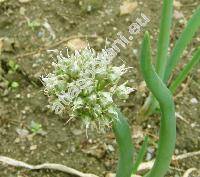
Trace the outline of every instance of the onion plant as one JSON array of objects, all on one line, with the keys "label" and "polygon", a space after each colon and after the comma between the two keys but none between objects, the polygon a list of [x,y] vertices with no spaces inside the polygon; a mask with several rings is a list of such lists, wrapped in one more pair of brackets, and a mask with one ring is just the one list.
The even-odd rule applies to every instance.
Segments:
[{"label": "onion plant", "polygon": [[45,92],[49,97],[50,108],[58,114],[69,114],[70,119],[76,119],[81,120],[87,131],[88,128],[95,128],[101,131],[107,126],[111,126],[115,134],[117,142],[119,146],[120,158],[117,173],[117,177],[130,177],[132,172],[133,164],[133,151],[134,149],[132,141],[130,129],[126,119],[117,107],[116,102],[118,100],[123,100],[128,98],[129,93],[133,92],[135,90],[127,86],[128,81],[122,82],[121,77],[126,73],[129,68],[126,68],[125,65],[119,66],[113,66],[111,57],[104,51],[97,53],[92,48],[87,48],[80,51],[75,51],[75,53],[70,56],[63,56],[62,53],[58,54],[57,61],[53,63],[54,71],[42,78],[42,80],[45,86]]},{"label": "onion plant", "polygon": [[[52,63],[54,68],[53,72],[43,77],[42,80],[45,86],[45,92],[49,98],[49,107],[58,114],[68,114],[70,119],[77,119],[81,121],[86,128],[95,128],[100,130],[105,129],[105,126],[111,126],[116,137],[119,149],[119,161],[116,173],[116,177],[131,177],[131,175],[137,172],[137,169],[142,160],[146,150],[147,144],[147,138],[145,138],[144,143],[135,161],[133,160],[134,148],[131,132],[127,119],[117,106],[116,101],[121,99],[123,100],[127,99],[129,94],[135,90],[127,86],[128,81],[122,82],[121,77],[129,70],[124,65],[120,66],[113,66],[111,58],[107,52],[103,51],[100,53],[96,53],[92,48],[86,48],[71,55],[63,56],[62,52],[59,53],[56,61]],[[149,35],[147,33],[144,38],[141,55],[141,70],[147,85],[160,104],[162,113],[160,133],[160,138],[158,146],[158,151],[154,165],[150,172],[145,175],[147,177],[163,177],[167,171],[170,163],[174,148],[176,136],[176,129],[174,105],[171,93],[155,71],[151,63],[151,59]]]},{"label": "onion plant", "polygon": [[[169,79],[174,69],[177,65],[179,62],[184,51],[193,38],[195,34],[198,30],[200,26],[200,7],[197,8],[197,9],[188,22],[185,28],[179,37],[179,38],[176,42],[174,47],[171,53],[169,55],[168,53],[168,49],[170,45],[170,32],[172,20],[173,12],[173,0],[163,0],[162,15],[161,19],[159,36],[158,41],[157,48],[156,67],[156,71],[164,83],[167,84],[170,89],[172,93],[174,93],[184,80],[192,69],[194,65],[198,63],[200,59],[200,48],[198,48],[195,52],[193,57],[183,69],[183,71],[179,73],[177,77],[169,83]],[[148,98],[146,100],[144,105],[143,106],[142,111],[143,115],[149,115],[153,113],[158,106],[158,104],[155,97],[151,94],[150,94]]]}]

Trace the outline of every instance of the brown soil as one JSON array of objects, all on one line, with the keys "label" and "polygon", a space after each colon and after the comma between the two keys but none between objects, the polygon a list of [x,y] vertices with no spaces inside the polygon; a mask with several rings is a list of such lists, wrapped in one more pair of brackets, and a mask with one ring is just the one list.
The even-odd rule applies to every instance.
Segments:
[{"label": "brown soil", "polygon": [[[66,41],[54,47],[55,43],[71,36],[80,34],[88,36],[97,35],[97,38],[82,38],[82,40],[86,40],[97,50],[104,49],[106,38],[111,42],[117,38],[117,32],[120,31],[127,35],[128,27],[139,16],[142,11],[152,20],[145,29],[151,32],[152,38],[153,50],[156,46],[156,42],[160,17],[161,5],[159,0],[147,1],[149,0],[138,1],[138,7],[133,13],[123,16],[119,16],[119,7],[121,2],[119,0],[99,1],[92,12],[87,12],[84,5],[80,6],[77,0],[31,0],[27,3],[21,3],[17,0],[6,0],[0,3],[0,38],[7,38],[6,46],[2,47],[2,53],[0,57],[0,62],[3,70],[2,75],[3,79],[0,84],[0,154],[33,164],[48,162],[60,163],[77,169],[84,172],[89,172],[102,176],[108,172],[114,172],[116,167],[117,159],[117,146],[114,137],[110,130],[103,134],[89,130],[89,139],[86,139],[85,130],[79,121],[71,122],[66,125],[67,117],[58,117],[54,113],[50,112],[46,106],[48,103],[46,98],[43,93],[43,88],[39,78],[43,74],[45,74],[51,63],[52,59],[46,51],[41,49],[45,46],[50,46],[46,49],[57,48],[61,49],[66,46]],[[185,87],[180,88],[178,97],[175,99],[177,111],[188,123],[184,122],[183,120],[177,119],[177,138],[176,153],[179,154],[200,150],[200,91],[200,70],[198,65],[189,76],[188,80],[184,82]],[[120,54],[115,60],[116,65],[123,62],[128,66],[134,68],[126,75],[127,79],[133,79],[132,86],[141,88],[136,94],[131,95],[127,103],[121,105],[122,110],[128,118],[133,131],[133,135],[138,132],[144,134],[150,134],[150,139],[149,147],[156,149],[155,144],[157,140],[159,125],[159,116],[153,116],[148,118],[148,120],[142,121],[138,113],[148,93],[147,89],[142,89],[142,78],[139,68],[139,60],[138,53],[133,55],[133,48],[139,51],[144,29],[131,43],[125,50],[121,50]],[[0,165],[0,177],[66,177],[71,176],[60,172],[40,170],[41,171],[27,171],[29,170]],[[167,176],[180,177],[187,168],[195,167],[200,170],[199,157],[197,156],[173,164],[174,167],[181,169],[181,171],[171,170]],[[187,20],[199,4],[199,0],[181,0],[182,5],[178,11],[182,12]],[[191,52],[199,43],[198,34],[188,48],[181,63],[174,73],[177,73],[191,56]],[[42,129],[48,134],[31,136],[30,124],[33,120],[42,125]],[[180,32],[183,28],[179,20],[174,19],[172,37],[172,43],[179,36]],[[46,28],[42,26],[46,19],[57,36],[54,40],[52,38]],[[16,130],[25,128],[29,131],[28,137],[20,138]],[[16,70],[11,67],[9,63],[10,59],[20,66]],[[41,25],[32,27],[27,22],[27,18],[32,22],[37,21]],[[141,144],[142,139],[138,136],[135,140],[136,144],[137,151]],[[13,81],[18,83],[20,87],[14,88],[11,86]],[[198,100],[197,104],[190,102],[194,98]],[[91,147],[96,147],[93,151]]]}]

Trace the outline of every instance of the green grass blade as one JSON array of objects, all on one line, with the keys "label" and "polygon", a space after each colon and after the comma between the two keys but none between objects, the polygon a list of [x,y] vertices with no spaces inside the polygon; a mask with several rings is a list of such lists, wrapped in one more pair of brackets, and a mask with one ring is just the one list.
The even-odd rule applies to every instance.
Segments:
[{"label": "green grass blade", "polygon": [[183,52],[187,46],[191,41],[193,37],[199,28],[200,26],[200,7],[198,7],[198,8],[189,21],[186,27],[180,36],[177,42],[176,43],[171,55],[169,58],[166,70],[165,73],[164,80],[166,83],[171,74],[171,73],[179,61],[181,56]]},{"label": "green grass blade", "polygon": [[118,119],[120,120],[115,120],[113,123],[113,130],[115,134],[116,139],[119,147],[119,161],[117,170],[116,177],[130,177],[132,172],[133,161],[133,157],[134,145],[133,147],[131,132],[127,121],[123,114],[117,109],[118,113]]},{"label": "green grass blade", "polygon": [[156,68],[156,70],[159,76],[163,79],[164,79],[164,75],[166,66],[167,65],[168,49],[170,41],[170,30],[172,21],[173,9],[173,0],[163,0],[162,13],[161,21],[160,26],[160,30],[158,42],[157,51]]},{"label": "green grass blade", "polygon": [[195,66],[200,60],[200,47],[195,53],[193,57],[183,69],[172,83],[171,82],[170,88],[169,88],[172,93],[175,93],[176,90],[186,78],[189,73],[192,69],[194,65]]},{"label": "green grass blade", "polygon": [[148,141],[148,137],[146,136],[143,143],[141,148],[139,152],[135,163],[132,171],[132,174],[135,174],[137,171],[139,166],[142,162],[147,151]]},{"label": "green grass blade", "polygon": [[142,44],[141,56],[141,60],[140,64],[142,73],[145,81],[148,87],[154,96],[155,96],[159,103],[162,115],[161,117],[161,121],[159,137],[158,150],[156,155],[156,159],[153,167],[150,171],[145,177],[163,177],[166,173],[168,170],[174,150],[175,146],[176,138],[176,127],[175,108],[172,95],[170,91],[166,86],[164,82],[159,77],[155,71],[155,70],[151,63],[151,56],[150,39],[148,33],[146,33]]}]

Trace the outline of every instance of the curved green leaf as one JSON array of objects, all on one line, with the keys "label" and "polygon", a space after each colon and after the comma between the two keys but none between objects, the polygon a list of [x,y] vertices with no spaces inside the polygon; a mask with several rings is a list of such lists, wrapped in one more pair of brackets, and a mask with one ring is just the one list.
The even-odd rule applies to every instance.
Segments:
[{"label": "curved green leaf", "polygon": [[153,167],[150,171],[146,176],[147,177],[163,177],[166,173],[170,164],[173,153],[175,147],[176,135],[176,126],[175,111],[173,99],[171,93],[161,79],[160,79],[151,63],[151,54],[149,34],[147,33],[146,33],[142,44],[141,59],[141,65],[140,63],[142,73],[148,87],[154,96],[155,96],[159,103],[162,115],[161,119],[161,123],[159,139],[158,149],[155,162]]}]

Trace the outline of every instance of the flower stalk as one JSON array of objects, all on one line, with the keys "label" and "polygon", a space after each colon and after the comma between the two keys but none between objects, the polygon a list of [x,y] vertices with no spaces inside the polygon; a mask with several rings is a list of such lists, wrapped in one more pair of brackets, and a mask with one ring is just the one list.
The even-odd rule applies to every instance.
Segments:
[{"label": "flower stalk", "polygon": [[115,134],[116,139],[119,147],[119,161],[117,170],[116,177],[130,177],[132,173],[133,163],[133,157],[134,147],[132,142],[131,133],[128,123],[122,113],[118,110],[118,120],[113,122],[113,130]]}]

